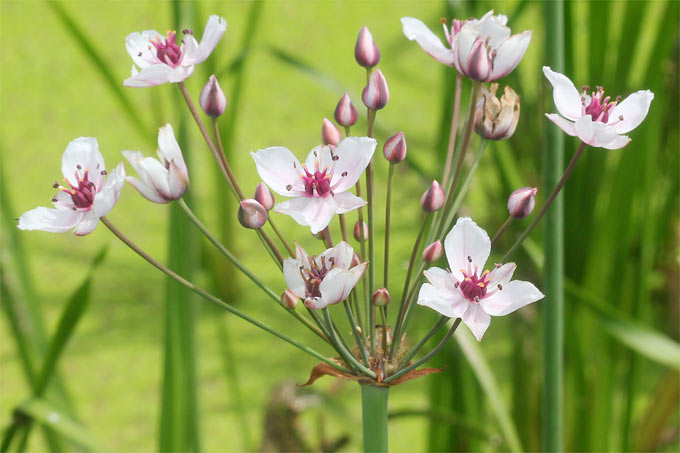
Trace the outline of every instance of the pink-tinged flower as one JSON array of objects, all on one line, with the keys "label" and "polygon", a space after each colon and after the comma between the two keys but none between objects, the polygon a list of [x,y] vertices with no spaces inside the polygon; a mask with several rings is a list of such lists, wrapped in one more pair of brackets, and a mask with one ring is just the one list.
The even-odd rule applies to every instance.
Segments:
[{"label": "pink-tinged flower", "polygon": [[207,23],[200,44],[196,40],[190,30],[185,30],[181,47],[176,44],[176,31],[168,31],[165,38],[153,29],[129,34],[126,38],[126,48],[134,62],[131,73],[131,77],[124,81],[124,86],[133,87],[148,87],[170,82],[182,82],[194,72],[194,65],[202,62],[211,54],[227,27],[226,21],[219,16],[211,15]]},{"label": "pink-tinged flower", "polygon": [[160,159],[155,159],[151,157],[144,157],[140,151],[122,151],[123,156],[128,160],[139,175],[139,179],[131,176],[126,177],[127,182],[137,189],[142,196],[155,203],[168,203],[183,196],[189,185],[189,175],[181,150],[175,138],[171,125],[167,124],[159,129],[157,154]]},{"label": "pink-tinged flower", "polygon": [[380,52],[370,32],[367,27],[363,27],[360,31],[355,46],[355,58],[358,64],[364,67],[371,68],[377,65],[380,60]]},{"label": "pink-tinged flower", "polygon": [[77,236],[84,236],[95,230],[100,218],[111,211],[118,200],[120,192],[125,180],[125,169],[122,162],[107,176],[104,160],[99,150],[97,140],[91,137],[81,137],[70,142],[62,157],[62,171],[67,188],[55,182],[53,187],[60,190],[52,199],[55,209],[39,207],[24,213],[19,219],[18,228],[24,230],[39,230],[58,233],[73,230]]},{"label": "pink-tinged flower", "polygon": [[322,309],[329,305],[336,304],[346,299],[365,271],[367,262],[352,267],[353,250],[344,240],[336,246],[327,250],[318,256],[309,256],[306,251],[296,244],[296,259],[288,258],[284,260],[283,269],[284,277],[289,290],[298,297],[304,300],[306,307],[314,309]]},{"label": "pink-tinged flower", "polygon": [[304,164],[301,164],[291,151],[283,147],[271,147],[252,153],[260,177],[273,191],[283,196],[292,198],[276,205],[274,211],[289,215],[301,225],[311,227],[312,235],[322,231],[330,222],[334,214],[342,214],[366,205],[365,201],[348,192],[362,174],[372,158],[376,145],[376,140],[368,137],[347,137],[334,150],[325,145],[315,147],[309,154]]},{"label": "pink-tinged flower", "polygon": [[449,30],[443,20],[444,31],[448,45],[447,48],[441,41],[422,21],[409,17],[402,18],[403,31],[408,40],[414,40],[430,55],[438,61],[447,65],[456,67],[459,72],[474,80],[481,81],[494,81],[510,73],[520,62],[530,42],[532,31],[527,31],[511,36],[511,30],[506,26],[507,15],[493,15],[493,10],[488,12],[480,19],[472,19],[464,21],[454,20]]},{"label": "pink-tinged flower", "polygon": [[345,93],[338,103],[334,112],[334,117],[337,123],[345,127],[349,127],[355,124],[358,118],[358,113],[356,109],[352,103],[347,93]]},{"label": "pink-tinged flower", "polygon": [[516,265],[512,263],[496,265],[492,271],[483,270],[491,249],[490,239],[487,233],[469,218],[459,218],[456,224],[446,237],[444,245],[450,270],[433,267],[423,272],[430,283],[426,283],[421,287],[418,298],[418,304],[429,307],[443,315],[453,318],[461,318],[480,342],[490,323],[490,316],[501,316],[506,315],[530,303],[541,299],[545,296],[530,282],[511,280]]},{"label": "pink-tinged flower", "polygon": [[385,107],[389,100],[389,92],[386,80],[379,68],[371,76],[368,85],[363,89],[362,96],[362,100],[365,106],[372,110],[379,110]]},{"label": "pink-tinged flower", "polygon": [[582,142],[594,147],[602,147],[608,149],[618,149],[627,145],[631,141],[628,136],[622,135],[636,128],[644,119],[648,113],[654,94],[648,90],[643,90],[635,92],[619,103],[620,97],[611,102],[609,96],[605,97],[603,88],[599,86],[593,94],[588,94],[589,87],[584,87],[581,95],[569,78],[544,66],[543,72],[552,85],[554,102],[560,114],[546,114],[547,117],[569,135],[578,137]]}]

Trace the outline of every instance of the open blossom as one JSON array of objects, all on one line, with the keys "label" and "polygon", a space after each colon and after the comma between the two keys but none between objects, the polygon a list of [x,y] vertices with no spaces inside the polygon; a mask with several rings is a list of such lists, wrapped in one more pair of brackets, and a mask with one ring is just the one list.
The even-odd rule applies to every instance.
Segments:
[{"label": "open blossom", "polygon": [[100,218],[110,212],[118,200],[125,179],[125,169],[122,162],[107,176],[104,160],[99,150],[97,140],[91,137],[81,137],[70,142],[62,157],[62,171],[66,187],[55,182],[53,187],[60,190],[51,200],[55,208],[39,207],[20,215],[18,228],[24,230],[39,230],[58,233],[73,230],[76,235],[81,236],[91,233],[97,226]]},{"label": "open blossom", "polygon": [[311,150],[304,164],[301,164],[291,151],[283,147],[271,147],[252,153],[260,177],[273,191],[283,196],[292,198],[276,205],[274,211],[289,215],[302,226],[310,226],[313,234],[320,232],[329,224],[334,214],[342,214],[366,205],[364,200],[347,192],[357,181],[371,160],[376,146],[376,140],[368,137],[347,137],[334,150],[325,145],[319,146]]},{"label": "open blossom", "polygon": [[494,81],[512,72],[522,59],[528,47],[532,32],[527,31],[511,36],[511,30],[507,26],[507,15],[493,15],[493,9],[479,19],[453,20],[450,29],[443,23],[448,47],[420,20],[409,17],[402,18],[403,31],[408,40],[415,40],[425,52],[441,63],[456,67],[461,74],[478,81]]},{"label": "open blossom", "polygon": [[512,263],[496,265],[492,271],[484,270],[484,266],[490,253],[491,246],[488,234],[469,218],[460,218],[445,239],[444,246],[450,270],[433,267],[423,272],[429,282],[421,287],[418,298],[418,304],[430,307],[445,316],[459,318],[468,326],[477,339],[481,340],[490,323],[490,316],[501,316],[506,315],[530,303],[541,299],[545,296],[530,282],[511,280],[516,265]]},{"label": "open blossom", "polygon": [[554,102],[560,114],[546,114],[547,117],[569,135],[577,137],[590,146],[611,149],[617,149],[625,146],[631,141],[628,136],[622,135],[636,128],[644,119],[648,113],[654,94],[648,90],[643,90],[635,92],[619,103],[620,96],[610,103],[610,96],[604,97],[604,88],[598,87],[592,94],[588,93],[589,87],[583,87],[581,95],[570,79],[562,74],[552,71],[549,67],[543,66],[543,72],[552,85]]},{"label": "open blossom", "polygon": [[151,157],[144,157],[140,151],[121,151],[124,156],[132,165],[139,175],[140,179],[130,176],[126,177],[127,181],[140,192],[142,196],[155,203],[167,203],[181,197],[189,186],[189,180],[188,171],[180,148],[176,140],[171,125],[167,124],[159,129],[158,140],[158,148],[157,152],[159,159],[155,159]]},{"label": "open blossom", "polygon": [[195,65],[205,60],[211,53],[219,41],[227,26],[226,21],[219,16],[211,15],[207,23],[200,44],[196,40],[190,30],[185,30],[181,46],[176,45],[176,31],[168,31],[165,37],[154,30],[130,33],[126,38],[126,48],[134,63],[132,67],[131,77],[124,81],[124,86],[133,87],[144,87],[153,86],[169,82],[182,82],[193,73]]},{"label": "open blossom", "polygon": [[309,256],[303,248],[296,244],[296,259],[288,258],[284,260],[283,269],[284,277],[289,290],[298,297],[304,300],[306,306],[313,309],[322,309],[329,305],[336,304],[346,299],[365,271],[368,263],[362,263],[352,267],[353,250],[344,240],[336,246],[327,250],[318,256]]}]

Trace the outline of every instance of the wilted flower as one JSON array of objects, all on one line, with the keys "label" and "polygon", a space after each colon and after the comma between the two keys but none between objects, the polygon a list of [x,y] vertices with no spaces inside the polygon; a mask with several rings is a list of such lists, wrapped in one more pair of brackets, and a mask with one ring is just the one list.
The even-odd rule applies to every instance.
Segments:
[{"label": "wilted flower", "polygon": [[509,138],[514,134],[520,115],[520,98],[511,87],[505,86],[504,93],[500,100],[495,96],[499,85],[496,83],[492,83],[489,90],[483,86],[481,88],[476,108],[474,124],[475,130],[478,134],[487,139],[494,140],[499,140]]},{"label": "wilted flower", "polygon": [[374,305],[379,307],[386,306],[391,300],[390,295],[386,288],[383,287],[374,292],[371,299]]},{"label": "wilted flower", "polygon": [[304,301],[306,307],[314,309],[322,309],[329,305],[338,303],[346,299],[365,271],[367,263],[363,263],[352,267],[353,250],[344,240],[336,246],[327,250],[318,256],[309,256],[306,251],[296,244],[296,259],[288,258],[284,260],[283,269],[284,277],[289,290]]},{"label": "wilted flower", "polygon": [[334,215],[348,212],[366,204],[364,200],[347,192],[357,181],[371,160],[376,146],[376,140],[368,137],[350,137],[345,139],[333,150],[325,145],[315,147],[308,155],[305,164],[301,164],[291,151],[283,147],[270,147],[251,154],[255,161],[258,173],[263,181],[275,192],[283,196],[293,198],[278,204],[273,208],[277,212],[289,215],[301,225],[311,227],[311,232],[315,234],[326,228]]},{"label": "wilted flower", "polygon": [[386,159],[390,162],[395,164],[401,162],[405,159],[407,151],[406,141],[403,132],[399,132],[385,141],[383,149],[383,153]]},{"label": "wilted flower", "polygon": [[428,263],[438,261],[442,257],[443,253],[443,246],[441,241],[438,240],[428,245],[423,251],[423,255],[422,256],[424,261]]},{"label": "wilted flower", "polygon": [[139,175],[140,179],[130,176],[126,177],[127,182],[137,189],[142,196],[155,203],[167,203],[182,197],[189,185],[188,171],[171,125],[167,124],[159,129],[158,140],[158,160],[151,157],[144,157],[140,151],[122,151],[123,155],[132,165]]},{"label": "wilted flower", "polygon": [[370,32],[367,27],[363,27],[360,31],[355,46],[355,58],[358,64],[364,67],[371,68],[378,64],[380,57],[380,52]]},{"label": "wilted flower", "polygon": [[389,92],[387,83],[381,71],[378,69],[372,74],[368,84],[363,90],[362,95],[362,100],[366,107],[373,110],[379,110],[385,107],[389,100]]},{"label": "wilted flower", "polygon": [[528,304],[545,297],[532,283],[523,281],[511,281],[516,265],[512,263],[496,265],[492,271],[484,270],[481,274],[491,249],[491,244],[488,234],[469,218],[459,218],[456,224],[446,237],[444,245],[450,270],[433,267],[423,272],[429,282],[422,285],[418,298],[418,304],[431,308],[445,316],[459,318],[468,326],[477,339],[481,340],[490,323],[490,316],[501,316],[506,315]]},{"label": "wilted flower", "polygon": [[227,27],[226,21],[219,16],[211,15],[207,23],[200,44],[196,40],[190,30],[185,30],[181,48],[176,43],[176,31],[168,31],[165,38],[153,29],[129,34],[126,38],[126,47],[134,63],[132,67],[131,77],[124,81],[124,86],[133,87],[144,87],[153,86],[169,82],[182,82],[194,72],[194,65],[202,62],[211,54]]},{"label": "wilted flower", "polygon": [[493,9],[480,18],[463,21],[454,20],[449,31],[444,21],[444,30],[449,47],[445,47],[437,36],[420,20],[408,16],[401,19],[405,36],[410,40],[415,40],[425,51],[439,62],[456,67],[459,72],[474,80],[487,82],[496,80],[510,73],[520,62],[529,44],[532,32],[528,31],[511,36],[511,31],[506,25],[508,16],[502,15],[493,15]]},{"label": "wilted flower", "polygon": [[322,143],[325,145],[331,145],[335,147],[339,144],[342,139],[342,135],[340,131],[331,121],[324,117],[321,131]]},{"label": "wilted flower", "polygon": [[203,111],[209,116],[216,118],[222,115],[226,108],[227,102],[226,97],[217,80],[217,79],[213,73],[205,85],[201,92],[199,99],[199,103]]},{"label": "wilted flower", "polygon": [[349,127],[355,124],[358,118],[358,113],[356,109],[352,103],[347,93],[345,93],[338,103],[335,110],[334,114],[334,118],[338,124],[344,127]]},{"label": "wilted flower", "polygon": [[65,187],[55,182],[53,187],[60,190],[52,199],[55,209],[39,207],[24,213],[20,216],[18,228],[24,230],[39,230],[58,233],[73,230],[77,236],[84,236],[94,231],[101,217],[109,213],[117,202],[125,180],[125,168],[121,162],[106,178],[107,173],[104,160],[99,150],[97,140],[91,137],[81,137],[70,142],[62,157],[62,171],[65,183],[70,187]]},{"label": "wilted flower", "polygon": [[434,179],[429,189],[423,194],[420,201],[422,209],[427,212],[433,212],[438,210],[442,208],[446,199],[444,191],[440,184]]},{"label": "wilted flower", "polygon": [[272,193],[265,183],[259,183],[256,188],[254,194],[253,198],[261,204],[268,211],[272,209],[274,205],[275,201],[274,195]]},{"label": "wilted flower", "polygon": [[635,92],[619,103],[620,96],[610,103],[610,96],[604,97],[604,89],[599,86],[593,94],[588,94],[589,87],[583,87],[583,93],[579,94],[571,80],[562,74],[552,71],[549,67],[543,66],[543,72],[552,85],[554,102],[561,116],[556,114],[545,115],[569,135],[576,136],[585,143],[594,147],[602,147],[608,149],[617,149],[626,146],[630,141],[629,137],[621,134],[627,133],[637,127],[645,119],[655,94],[648,90],[643,90]]},{"label": "wilted flower", "polygon": [[245,199],[240,202],[238,213],[238,218],[239,222],[243,227],[251,229],[259,229],[267,222],[268,218],[267,210],[257,200],[251,199]]},{"label": "wilted flower", "polygon": [[519,219],[527,217],[533,210],[535,206],[535,197],[537,192],[537,188],[525,187],[516,190],[509,196],[507,206],[511,216]]}]

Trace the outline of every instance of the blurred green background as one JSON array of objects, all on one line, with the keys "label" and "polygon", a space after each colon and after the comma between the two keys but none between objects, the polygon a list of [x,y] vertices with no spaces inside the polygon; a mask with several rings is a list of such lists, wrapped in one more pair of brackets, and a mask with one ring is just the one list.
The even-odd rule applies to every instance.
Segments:
[{"label": "blurred green background", "polygon": [[[388,106],[378,114],[377,133],[380,150],[384,139],[402,129],[408,140],[409,160],[396,170],[393,204],[391,280],[398,294],[420,219],[418,200],[432,178],[440,177],[446,145],[455,71],[438,64],[402,35],[400,17],[418,16],[440,35],[439,17],[478,17],[491,8],[508,15],[513,32],[534,29],[533,40],[520,67],[504,80],[522,96],[522,116],[514,138],[489,145],[462,210],[491,233],[505,220],[507,195],[517,187],[539,185],[544,131],[553,126],[542,114],[554,111],[549,84],[543,78],[545,31],[542,2],[278,1],[195,2],[101,1],[37,2],[2,0],[0,21],[5,43],[0,54],[0,147],[2,151],[2,318],[0,340],[0,427],[9,425],[14,408],[31,398],[31,383],[68,300],[87,276],[93,259],[105,245],[109,252],[92,276],[88,304],[58,363],[60,379],[53,381],[38,412],[61,433],[57,441],[49,430],[34,429],[25,448],[30,450],[87,448],[115,451],[183,450],[230,451],[259,449],[270,416],[301,431],[306,447],[318,450],[347,435],[344,451],[360,449],[359,386],[325,377],[309,389],[276,387],[286,380],[302,384],[316,361],[265,333],[177,289],[101,227],[85,238],[13,229],[20,213],[49,202],[64,148],[75,136],[96,136],[109,169],[122,160],[121,149],[154,153],[157,128],[170,121],[190,161],[192,205],[207,225],[277,293],[285,284],[254,236],[236,223],[235,206],[173,84],[138,90],[121,87],[132,66],[123,41],[131,31],[193,28],[198,39],[210,13],[224,16],[229,26],[213,55],[186,82],[195,102],[207,77],[214,71],[227,95],[229,111],[220,121],[229,157],[246,194],[259,183],[249,151],[275,145],[287,146],[301,159],[319,140],[321,124],[346,90],[358,109],[366,73],[354,62],[353,49],[358,29],[368,25],[382,53],[381,67],[392,94]],[[566,2],[566,74],[578,85],[601,85],[613,96],[650,88],[656,95],[647,120],[631,134],[632,144],[618,151],[587,150],[566,188],[565,449],[577,451],[660,450],[677,452],[680,356],[678,338],[678,2]],[[540,449],[541,302],[515,314],[495,319],[479,347],[465,356],[455,340],[435,361],[447,371],[393,388],[390,397],[392,451],[509,450],[507,421],[525,450]],[[150,204],[127,185],[110,219],[144,249],[247,312],[327,354],[332,354],[215,254],[192,229],[169,231],[170,207]],[[519,277],[542,285],[540,230],[516,256]],[[288,217],[273,214],[288,237],[319,253],[322,245]],[[267,406],[271,393],[309,407],[299,416]],[[420,309],[410,326],[410,339],[429,328],[437,316]],[[469,360],[486,363],[500,394],[490,392]],[[386,181],[387,165],[377,153],[377,181]],[[518,221],[505,236],[501,250],[522,230]],[[179,254],[168,246],[171,236],[192,252]],[[78,420],[64,431],[54,413]],[[377,237],[382,238],[383,212],[377,207]],[[567,137],[565,148],[569,159],[578,143]],[[385,189],[378,183],[376,206],[383,206]],[[362,109],[354,134],[366,130]],[[464,84],[463,112],[470,84]]]}]

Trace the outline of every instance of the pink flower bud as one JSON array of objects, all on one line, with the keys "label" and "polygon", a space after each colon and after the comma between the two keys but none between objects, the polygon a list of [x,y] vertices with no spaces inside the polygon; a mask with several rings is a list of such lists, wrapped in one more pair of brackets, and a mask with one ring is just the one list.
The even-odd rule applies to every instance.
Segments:
[{"label": "pink flower bud", "polygon": [[215,76],[216,75],[211,75],[201,92],[199,100],[200,105],[204,112],[209,116],[216,118],[222,115],[226,108],[227,101],[225,95],[220,86]]},{"label": "pink flower bud", "polygon": [[389,293],[386,288],[379,288],[372,296],[372,303],[379,307],[385,306],[389,303],[391,299]]},{"label": "pink flower bud", "polygon": [[268,218],[267,210],[257,201],[253,199],[244,199],[240,204],[238,212],[238,219],[243,227],[251,229],[259,229],[265,224]]},{"label": "pink flower bud", "polygon": [[431,186],[423,195],[420,200],[422,209],[428,212],[433,212],[441,209],[444,204],[445,200],[445,195],[444,191],[438,182],[434,180]]},{"label": "pink flower bud", "polygon": [[361,259],[357,252],[354,252],[353,255],[351,265],[352,268],[357,266],[361,264]]},{"label": "pink flower bud", "polygon": [[389,100],[389,92],[387,83],[381,71],[378,68],[372,75],[368,84],[364,89],[362,93],[362,99],[364,104],[370,109],[375,110],[379,110],[385,107]]},{"label": "pink flower bud", "polygon": [[283,306],[290,309],[295,309],[299,301],[299,297],[294,294],[291,290],[287,289],[281,296],[281,302]]},{"label": "pink flower bud", "polygon": [[369,232],[368,230],[368,226],[365,222],[361,222],[357,220],[357,221],[354,226],[353,233],[354,238],[361,243],[362,239],[361,233],[363,228],[363,240],[367,240]]},{"label": "pink flower bud", "polygon": [[275,201],[274,195],[264,182],[262,182],[256,187],[253,198],[259,203],[268,211],[272,209],[274,205]]},{"label": "pink flower bud", "polygon": [[322,139],[322,143],[325,145],[330,145],[337,146],[342,139],[342,135],[339,129],[330,121],[326,118],[324,118],[323,121],[321,133]]},{"label": "pink flower bud", "polygon": [[371,34],[367,27],[363,27],[360,31],[355,46],[355,58],[358,64],[364,67],[371,68],[378,64],[380,57],[380,51],[375,43]]},{"label": "pink flower bud", "polygon": [[511,216],[519,219],[527,217],[533,210],[535,205],[535,197],[537,192],[537,188],[526,187],[515,190],[509,197],[507,207]]},{"label": "pink flower bud", "polygon": [[344,127],[349,127],[355,124],[358,118],[358,113],[356,109],[352,103],[347,93],[345,93],[338,103],[335,110],[334,115],[335,121],[339,124]]},{"label": "pink flower bud", "polygon": [[384,155],[386,159],[390,162],[395,164],[401,162],[405,159],[407,151],[406,143],[404,133],[400,132],[395,135],[391,137],[385,142],[383,150]]},{"label": "pink flower bud", "polygon": [[429,263],[437,261],[442,257],[443,253],[443,246],[441,241],[437,240],[426,247],[425,248],[422,256],[424,261]]}]

